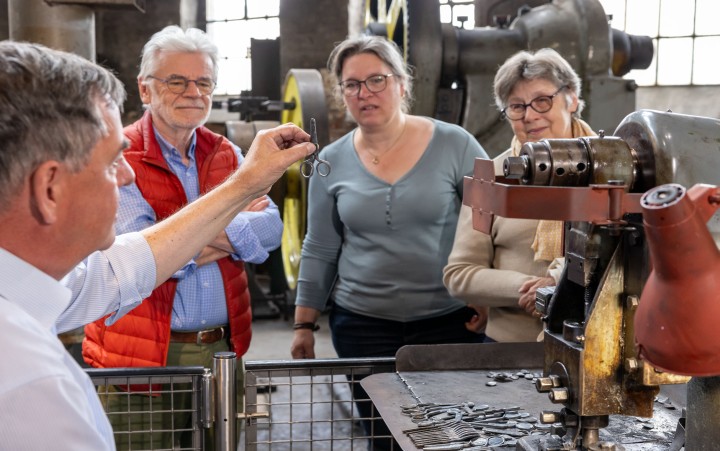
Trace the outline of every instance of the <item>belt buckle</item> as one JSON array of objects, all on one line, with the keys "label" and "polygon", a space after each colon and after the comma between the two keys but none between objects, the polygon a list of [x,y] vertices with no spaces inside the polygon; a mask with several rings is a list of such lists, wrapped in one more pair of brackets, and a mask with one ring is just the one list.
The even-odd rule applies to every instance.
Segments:
[{"label": "belt buckle", "polygon": [[196,337],[196,345],[201,346],[199,345],[205,344],[202,339],[205,334],[214,333],[219,329],[220,329],[220,334],[221,334],[220,338],[215,341],[218,341],[224,337],[224,329],[221,325],[220,327],[212,329],[213,330],[198,331]]}]

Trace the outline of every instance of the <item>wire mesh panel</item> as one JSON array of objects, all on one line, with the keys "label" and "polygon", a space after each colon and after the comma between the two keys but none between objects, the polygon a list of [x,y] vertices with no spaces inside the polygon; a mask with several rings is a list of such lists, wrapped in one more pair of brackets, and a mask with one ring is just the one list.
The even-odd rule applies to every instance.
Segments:
[{"label": "wire mesh panel", "polygon": [[246,451],[282,450],[386,450],[397,449],[390,434],[359,383],[361,379],[371,374],[395,371],[395,358],[377,358],[373,359],[325,359],[303,360],[245,361],[245,415],[244,440]]},{"label": "wire mesh panel", "polygon": [[203,390],[203,377],[207,377],[208,371],[201,367],[160,367],[156,368],[136,368],[90,369],[86,370],[97,388],[100,399],[113,428],[117,449],[137,451],[170,449],[177,450],[203,450],[204,434],[203,421],[207,414],[202,411],[205,398],[210,395]]}]

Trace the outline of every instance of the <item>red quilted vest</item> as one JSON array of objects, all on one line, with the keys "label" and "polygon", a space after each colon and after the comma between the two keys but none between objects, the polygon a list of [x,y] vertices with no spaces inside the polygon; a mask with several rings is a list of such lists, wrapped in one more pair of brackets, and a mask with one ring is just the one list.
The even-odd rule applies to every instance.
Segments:
[{"label": "red quilted vest", "polygon": [[[83,359],[92,367],[131,367],[166,366],[170,336],[170,327],[172,307],[177,281],[170,279],[157,288],[141,304],[111,326],[105,326],[105,317],[86,326],[83,347]],[[151,115],[148,111],[139,121],[125,128],[124,133],[131,145],[123,154],[136,173],[136,183],[146,201],[151,205],[159,222],[187,204],[186,196],[179,180],[170,170],[163,157],[153,131]],[[229,257],[217,261],[223,279],[229,319],[231,348],[240,357],[247,351],[251,338],[251,314],[249,289],[243,263]],[[197,140],[195,152],[201,195],[222,182],[238,165],[237,157],[230,141],[204,127],[196,129]]]}]

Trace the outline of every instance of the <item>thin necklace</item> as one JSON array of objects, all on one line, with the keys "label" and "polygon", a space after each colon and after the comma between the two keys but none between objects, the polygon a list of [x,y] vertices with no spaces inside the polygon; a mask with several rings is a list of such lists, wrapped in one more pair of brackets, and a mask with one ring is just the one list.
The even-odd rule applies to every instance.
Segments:
[{"label": "thin necklace", "polygon": [[379,156],[383,156],[393,149],[395,145],[399,142],[399,139],[403,136],[405,128],[407,123],[407,118],[403,124],[401,132],[389,147],[383,152],[378,156],[372,152],[367,148],[364,150],[367,152],[373,157],[372,163],[376,165],[380,163]]}]

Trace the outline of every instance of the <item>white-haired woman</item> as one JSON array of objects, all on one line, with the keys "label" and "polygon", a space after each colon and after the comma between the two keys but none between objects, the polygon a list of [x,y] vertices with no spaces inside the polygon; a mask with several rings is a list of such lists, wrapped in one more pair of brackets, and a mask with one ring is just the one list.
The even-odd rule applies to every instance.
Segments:
[{"label": "white-haired woman", "polygon": [[[472,228],[471,208],[463,206],[453,248],[444,271],[444,282],[451,294],[475,306],[488,309],[485,341],[513,342],[536,341],[543,328],[535,309],[535,293],[538,287],[555,285],[555,279],[548,271],[549,264],[562,256],[562,222],[515,219],[496,217],[490,236]],[[534,52],[521,51],[509,58],[498,70],[494,83],[495,101],[515,133],[509,148],[495,159],[496,174],[502,174],[502,162],[510,155],[517,156],[523,144],[544,139],[559,139],[595,135],[592,129],[579,117],[585,103],[580,99],[581,81],[568,62],[553,49],[542,49]]]}]

